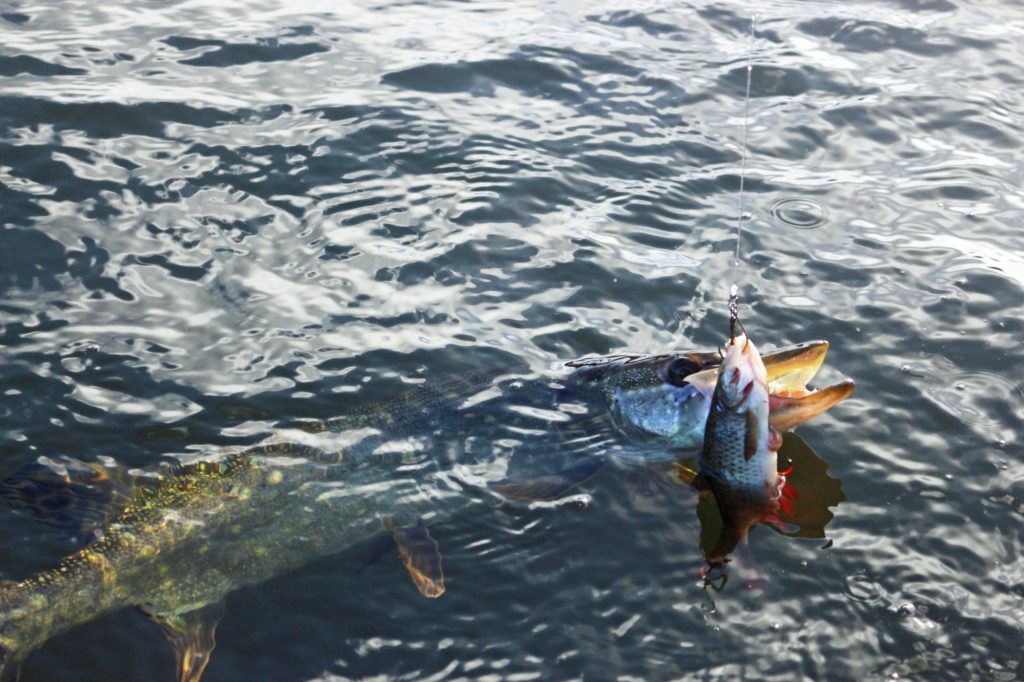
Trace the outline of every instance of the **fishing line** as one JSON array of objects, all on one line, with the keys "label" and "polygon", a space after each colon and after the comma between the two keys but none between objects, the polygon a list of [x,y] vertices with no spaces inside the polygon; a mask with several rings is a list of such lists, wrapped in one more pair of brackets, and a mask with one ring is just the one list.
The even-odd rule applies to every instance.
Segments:
[{"label": "fishing line", "polygon": [[745,174],[747,155],[747,141],[749,125],[750,97],[752,74],[756,12],[751,16],[748,40],[748,55],[746,67],[746,80],[744,118],[742,141],[741,164],[739,189],[738,212],[736,223],[736,240],[733,265],[733,282],[730,289],[728,308],[730,315],[730,338],[736,338],[737,327],[746,334],[738,315],[738,286],[741,262],[741,255],[742,225],[744,205]]}]

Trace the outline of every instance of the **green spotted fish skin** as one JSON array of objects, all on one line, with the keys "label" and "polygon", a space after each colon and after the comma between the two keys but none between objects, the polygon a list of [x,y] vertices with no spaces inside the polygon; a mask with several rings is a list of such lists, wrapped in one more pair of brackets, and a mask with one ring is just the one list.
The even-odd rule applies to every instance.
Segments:
[{"label": "green spotted fish skin", "polygon": [[[586,429],[604,420],[604,389],[613,382],[614,371],[608,370],[599,382],[567,380],[539,386],[507,379],[496,398],[466,407],[466,398],[486,388],[508,370],[495,370],[422,387],[330,420],[295,423],[281,437],[322,436],[319,447],[299,442],[274,442],[212,460],[174,466],[120,487],[117,503],[97,529],[97,538],[50,569],[19,582],[0,584],[0,680],[16,679],[20,660],[51,637],[74,626],[132,605],[158,618],[191,612],[222,600],[232,590],[257,583],[400,526],[462,512],[475,505],[493,505],[494,495],[466,493],[468,476],[452,475],[452,466],[487,466],[487,460],[505,454],[486,444],[531,426],[557,434],[544,442],[553,449],[564,436],[544,417],[525,418],[504,409],[510,404],[548,412],[560,424],[559,408],[575,401],[574,413]],[[483,445],[475,450],[467,446],[454,459],[427,441],[445,442],[455,434]],[[348,449],[330,448],[332,437],[359,429],[371,433]],[[413,449],[378,452],[381,443],[423,438]],[[618,434],[613,425],[603,423],[606,440]],[[10,498],[13,477],[4,483]]]},{"label": "green spotted fish skin", "polygon": [[[259,581],[338,547],[339,534],[316,536],[318,514],[296,513],[304,484],[329,476],[338,463],[322,453],[291,444],[259,447],[212,462],[180,465],[149,485],[140,485],[127,505],[117,512],[101,537],[63,560],[54,568],[17,583],[0,586],[0,665],[17,666],[17,658],[36,648],[56,633],[110,612],[136,604],[153,613],[182,613],[219,601],[229,590]],[[358,531],[358,516],[354,509],[338,510],[350,531]],[[254,520],[265,524],[257,534],[250,529]],[[293,539],[305,529],[302,543]]]},{"label": "green spotted fish skin", "polygon": [[351,467],[341,456],[290,443],[256,447],[220,460],[178,466],[150,485],[139,488],[130,502],[112,520],[101,537],[48,570],[20,582],[0,586],[0,680],[16,679],[20,659],[51,637],[74,626],[129,606],[138,606],[158,620],[187,613],[221,601],[230,591],[267,580],[313,560],[387,532],[391,526],[432,520],[441,513],[456,513],[483,501],[438,478],[395,473],[388,467]]}]

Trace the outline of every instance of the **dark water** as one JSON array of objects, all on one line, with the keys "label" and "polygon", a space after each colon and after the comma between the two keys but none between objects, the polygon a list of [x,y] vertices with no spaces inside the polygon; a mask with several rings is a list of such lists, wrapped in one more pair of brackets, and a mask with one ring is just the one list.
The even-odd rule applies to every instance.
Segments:
[{"label": "dark water", "polygon": [[[284,417],[318,416],[454,372],[519,359],[541,374],[584,354],[716,347],[724,337],[738,194],[747,57],[754,49],[741,287],[746,328],[766,347],[824,337],[832,342],[825,379],[856,378],[855,397],[799,430],[844,485],[826,541],[754,530],[750,551],[767,578],[765,591],[704,588],[693,495],[655,490],[609,474],[586,485],[590,506],[513,507],[431,529],[444,552],[450,590],[439,601],[420,598],[393,555],[362,569],[367,549],[359,547],[230,597],[206,680],[481,679],[830,679],[1010,680],[1022,676],[1024,458],[1017,432],[1024,409],[1024,255],[1021,145],[1024,83],[1021,5],[991,2],[757,3],[756,37],[748,40],[751,5],[662,3],[410,3],[18,2],[0,2],[0,344],[0,471],[10,472],[39,456],[112,457],[135,467],[250,441]],[[173,658],[160,632],[134,612],[123,612],[57,637],[27,660],[22,680],[171,680]],[[11,579],[50,565],[70,547],[21,516],[2,511],[0,569]]]}]

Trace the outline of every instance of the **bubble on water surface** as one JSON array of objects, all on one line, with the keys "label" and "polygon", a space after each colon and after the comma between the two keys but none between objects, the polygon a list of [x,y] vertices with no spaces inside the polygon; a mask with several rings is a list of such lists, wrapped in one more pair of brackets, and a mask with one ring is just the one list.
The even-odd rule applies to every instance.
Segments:
[{"label": "bubble on water surface", "polygon": [[846,579],[843,592],[849,597],[859,602],[867,603],[871,603],[880,599],[882,595],[882,589],[879,584],[863,573],[859,573],[848,576]]},{"label": "bubble on water surface", "polygon": [[828,221],[829,215],[828,209],[823,205],[811,199],[792,197],[786,197],[774,201],[769,208],[770,215],[779,222],[789,227],[800,229],[812,229],[822,226]]},{"label": "bubble on water surface", "polygon": [[930,385],[925,391],[925,395],[945,411],[974,428],[981,434],[994,438],[997,444],[1002,438],[999,428],[1010,419],[1017,396],[1017,384],[1011,379],[991,371],[956,372],[949,363],[938,363],[927,372]]}]

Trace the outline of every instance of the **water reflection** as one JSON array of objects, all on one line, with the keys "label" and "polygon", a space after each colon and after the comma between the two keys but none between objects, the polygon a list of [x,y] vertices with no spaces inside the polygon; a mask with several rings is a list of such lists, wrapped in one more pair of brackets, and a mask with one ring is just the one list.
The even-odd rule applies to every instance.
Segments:
[{"label": "water reflection", "polygon": [[720,591],[728,581],[727,564],[733,563],[741,583],[750,588],[764,583],[763,571],[755,562],[747,547],[749,533],[757,526],[762,525],[789,537],[826,538],[825,528],[834,516],[833,509],[845,500],[840,480],[828,475],[829,466],[798,434],[786,433],[778,455],[781,462],[789,462],[785,482],[779,495],[769,494],[768,489],[755,491],[733,488],[711,477],[700,477],[697,471],[680,465],[680,479],[697,487],[700,493],[697,508],[700,530],[699,543],[705,559],[702,575],[709,587]]},{"label": "water reflection", "polygon": [[[715,307],[730,284],[750,3],[644,3],[602,8],[591,2],[399,2],[210,2],[11,2],[2,10],[0,232],[2,467],[8,473],[40,456],[113,457],[140,469],[196,448],[244,444],[281,418],[330,415],[412,384],[515,355],[539,375],[567,357],[667,349],[680,339],[712,348],[722,327]],[[836,549],[753,529],[751,543],[780,591],[770,600],[727,588],[712,624],[697,614],[691,578],[702,559],[689,506],[684,523],[667,523],[667,506],[611,503],[618,478],[603,473],[586,514],[531,508],[515,520],[532,532],[479,532],[478,519],[451,519],[439,543],[462,556],[447,597],[425,605],[385,571],[369,571],[353,588],[374,595],[365,609],[337,585],[346,560],[232,596],[210,677],[220,680],[366,678],[735,678],[860,680],[897,673],[961,679],[1012,677],[1018,668],[1022,573],[1024,290],[1019,10],[1010,3],[898,0],[880,3],[758,3],[747,174],[752,228],[743,245],[751,327],[776,342],[828,337],[845,371],[863,381],[859,396],[801,432],[839,473],[848,500],[827,529]],[[28,660],[23,680],[148,678],[168,659],[158,633],[123,616],[80,628]],[[4,578],[31,574],[63,552],[10,514],[0,524]],[[829,212],[823,225],[803,231],[770,216],[773,199],[809,198]],[[813,223],[814,210],[782,216]]]}]

